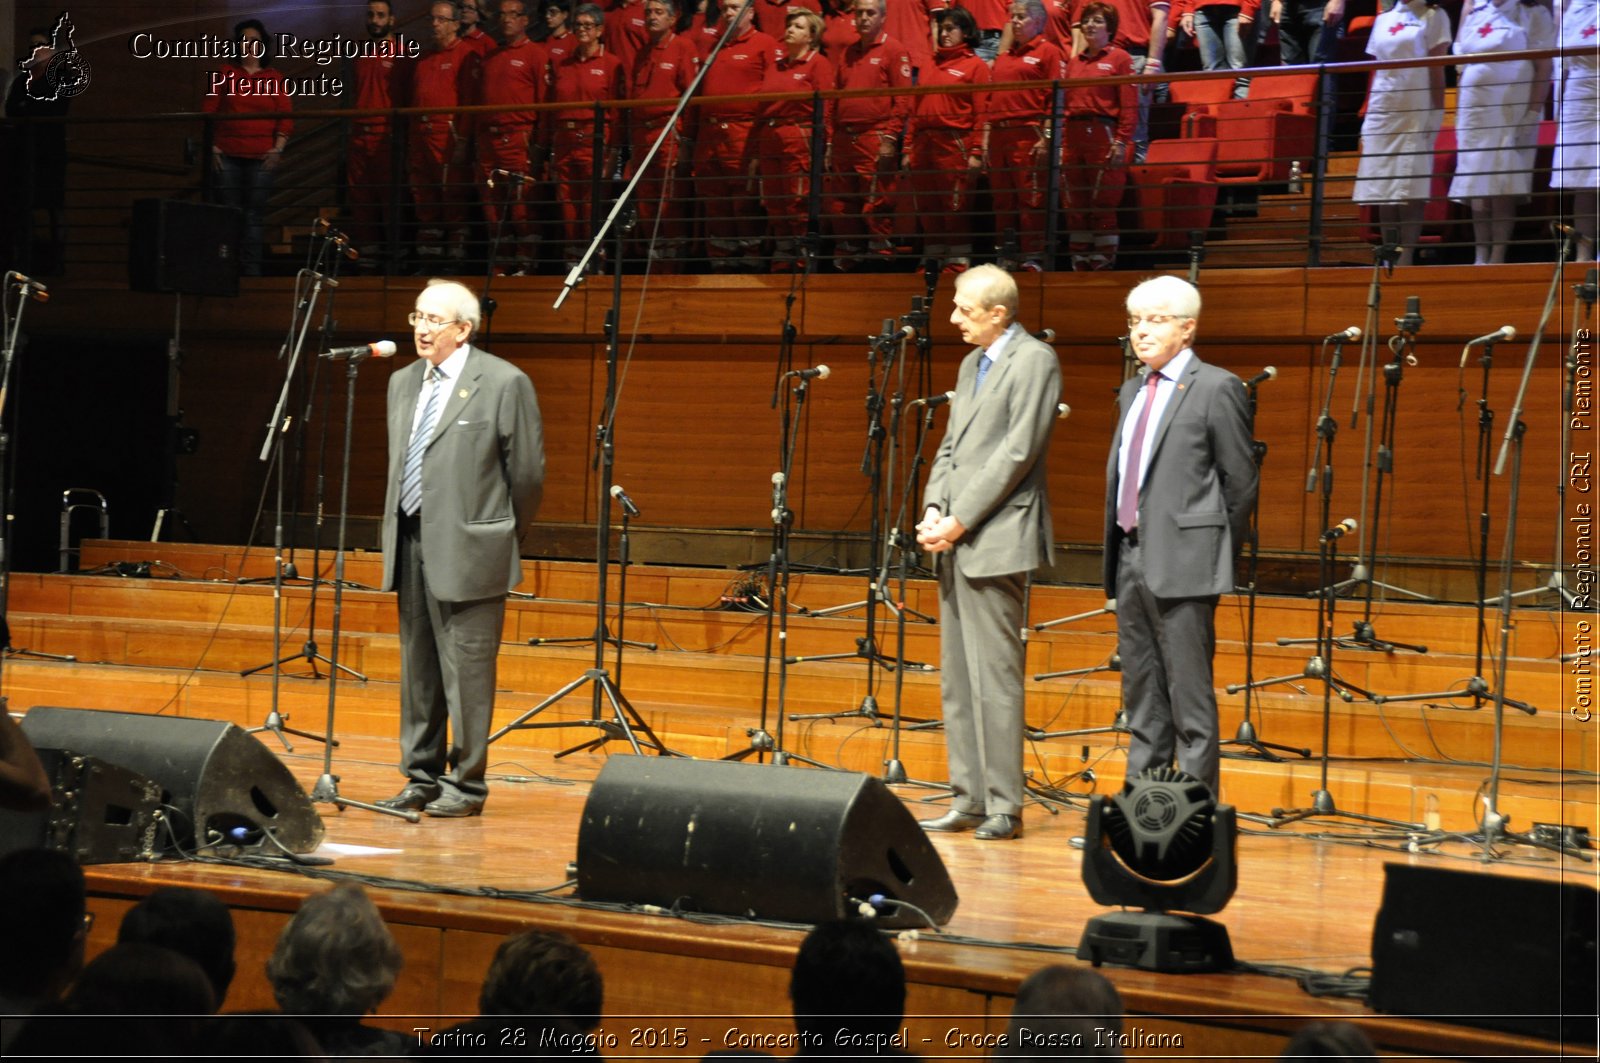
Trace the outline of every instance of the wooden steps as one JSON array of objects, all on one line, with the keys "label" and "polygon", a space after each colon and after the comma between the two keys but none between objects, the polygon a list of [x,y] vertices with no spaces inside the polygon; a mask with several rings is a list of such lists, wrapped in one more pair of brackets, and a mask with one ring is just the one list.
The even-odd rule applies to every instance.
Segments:
[{"label": "wooden steps", "polygon": [[[76,664],[12,658],[7,667],[6,691],[16,709],[45,704],[173,712],[259,726],[273,706],[272,674],[239,675],[274,659],[271,584],[22,574],[12,580],[10,621],[15,646],[78,657]],[[747,573],[637,565],[629,571],[625,638],[659,643],[658,653],[630,649],[623,659],[623,688],[634,708],[669,748],[700,757],[722,757],[745,749],[760,725],[763,684],[773,692],[765,728],[776,731],[777,670],[764,674],[765,615],[715,606]],[[1347,704],[1334,697],[1329,721],[1330,783],[1341,806],[1422,823],[1432,803],[1444,824],[1463,830],[1475,822],[1474,800],[1493,750],[1493,706],[1465,698]],[[1506,696],[1536,704],[1539,714],[1505,713],[1502,807],[1520,823],[1561,821],[1600,830],[1592,791],[1558,784],[1566,771],[1597,769],[1595,741],[1562,713],[1561,615],[1533,609],[1518,611]],[[786,750],[877,775],[892,756],[915,778],[943,778],[944,737],[936,730],[902,730],[893,742],[895,673],[856,660],[799,662],[789,666],[783,706],[789,714],[843,713],[840,719],[784,722]],[[593,566],[528,561],[526,583],[540,597],[509,602],[495,725],[503,727],[594,666],[593,644],[528,646],[527,638],[583,637],[593,632]],[[1473,668],[1476,611],[1457,606],[1387,603],[1373,614],[1379,636],[1427,643],[1428,655],[1338,649],[1333,666],[1341,679],[1383,697],[1462,689]],[[336,682],[337,733],[390,737],[397,726],[399,655],[392,595],[346,589],[341,606],[340,663],[366,676]],[[1118,675],[1102,672],[1027,683],[1028,726],[1049,733],[1106,727],[1121,708]],[[1252,758],[1224,761],[1224,796],[1242,809],[1262,812],[1306,803],[1321,781],[1317,760],[1273,762]],[[1323,698],[1317,680],[1302,680],[1253,690],[1250,711],[1260,739],[1318,753],[1322,748]],[[1026,760],[1041,785],[1063,780],[1080,793],[1090,788],[1075,775],[1090,766],[1101,791],[1121,783],[1123,735],[1062,736],[1030,743]],[[1115,653],[1114,617],[1103,615],[1028,633],[1029,675],[1102,665]],[[1313,633],[1316,603],[1299,598],[1259,598],[1252,674],[1259,680],[1302,672],[1312,647],[1278,647],[1270,639]],[[866,628],[857,613],[826,618],[798,615],[789,620],[788,652],[800,658],[852,652]],[[322,729],[329,688],[300,658],[283,665],[277,704],[300,728]],[[1217,685],[1239,683],[1245,675],[1245,603],[1228,598],[1218,610]],[[164,555],[185,572],[270,570],[271,558],[228,549],[162,545]],[[1034,624],[1104,606],[1097,590],[1040,585],[1031,594]],[[796,593],[812,611],[856,601],[865,593],[865,579],[812,574],[796,579]],[[513,731],[497,747],[496,760],[530,749],[559,750],[597,736],[599,728],[582,726]],[[901,710],[908,719],[939,719],[938,672],[909,668],[901,679]],[[300,654],[306,644],[310,589],[301,583],[285,587],[282,655]],[[940,635],[935,625],[907,622],[906,658],[937,665]],[[593,693],[584,688],[544,711],[538,722],[589,720]],[[1235,735],[1243,718],[1245,695],[1218,691],[1222,734]],[[331,652],[332,592],[318,590],[316,649]],[[936,617],[936,587],[915,579],[905,588],[908,605]],[[379,582],[378,559],[354,554],[345,565],[346,579]],[[896,652],[895,626],[881,609],[876,636],[883,653]],[[90,543],[85,565],[127,552],[127,544]],[[1349,621],[1335,618],[1341,634],[1361,615],[1360,603],[1347,603]]]}]

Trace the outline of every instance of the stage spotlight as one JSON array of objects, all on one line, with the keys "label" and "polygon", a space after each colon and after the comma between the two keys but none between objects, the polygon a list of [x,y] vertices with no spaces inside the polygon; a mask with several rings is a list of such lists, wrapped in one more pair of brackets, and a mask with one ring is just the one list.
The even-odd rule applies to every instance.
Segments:
[{"label": "stage spotlight", "polygon": [[1118,795],[1095,797],[1089,808],[1082,868],[1084,884],[1097,904],[1143,908],[1095,917],[1085,926],[1077,955],[1097,966],[1106,963],[1165,972],[1181,973],[1223,970],[1234,964],[1227,928],[1202,916],[1219,912],[1233,895],[1237,884],[1235,856],[1236,822],[1234,808],[1216,804],[1208,788],[1196,778],[1171,768],[1149,769],[1127,783]]}]

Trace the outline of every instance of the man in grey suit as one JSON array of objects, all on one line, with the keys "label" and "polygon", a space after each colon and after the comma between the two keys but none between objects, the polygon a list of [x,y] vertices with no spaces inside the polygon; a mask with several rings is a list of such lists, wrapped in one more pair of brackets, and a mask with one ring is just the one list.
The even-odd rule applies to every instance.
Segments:
[{"label": "man in grey suit", "polygon": [[1024,689],[1023,601],[1027,575],[1053,558],[1052,522],[1046,491],[1046,452],[1057,415],[1062,380],[1056,353],[1015,321],[1019,299],[1016,281],[999,267],[984,265],[963,273],[956,282],[952,322],[975,348],[962,360],[946,431],[930,472],[917,542],[940,559],[942,701],[953,802],[948,814],[921,824],[928,831],[976,831],[977,838],[1002,841],[1022,834]]},{"label": "man in grey suit", "polygon": [[440,817],[479,815],[487,796],[485,769],[506,596],[521,580],[519,539],[540,501],[544,469],[541,419],[533,386],[522,370],[469,344],[480,321],[479,301],[471,290],[453,281],[432,280],[418,296],[411,318],[419,361],[392,374],[388,391],[389,462],[383,528],[384,590],[398,590],[401,655],[401,770],[408,780],[404,790],[379,804]]},{"label": "man in grey suit", "polygon": [[1211,669],[1215,646],[1214,617],[1218,596],[1234,588],[1234,558],[1244,540],[1258,487],[1245,387],[1236,375],[1202,362],[1192,349],[1201,303],[1199,292],[1185,281],[1166,275],[1138,284],[1127,297],[1130,342],[1145,372],[1124,383],[1119,396],[1120,416],[1108,458],[1104,548],[1104,590],[1116,602],[1123,696],[1131,734],[1126,777],[1172,764],[1203,782],[1219,797],[1218,717]]}]

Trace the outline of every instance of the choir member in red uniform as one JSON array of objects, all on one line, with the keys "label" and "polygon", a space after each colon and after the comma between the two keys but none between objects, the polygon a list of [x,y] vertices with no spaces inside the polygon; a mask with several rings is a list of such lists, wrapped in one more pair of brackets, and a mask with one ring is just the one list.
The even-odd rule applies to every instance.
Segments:
[{"label": "choir member in red uniform", "polygon": [[263,24],[251,18],[234,26],[234,38],[240,57],[237,63],[227,63],[219,74],[208,78],[210,88],[202,103],[202,113],[215,114],[253,113],[264,116],[259,120],[216,122],[213,128],[213,161],[216,195],[221,204],[243,208],[246,232],[239,256],[241,275],[260,276],[263,251],[263,219],[274,178],[293,127],[288,117],[291,107],[283,75],[271,67],[273,52]]},{"label": "choir member in red uniform", "polygon": [[631,73],[634,69],[636,56],[650,39],[644,0],[621,0],[605,12],[604,41],[607,51],[617,56],[626,71]]},{"label": "choir member in red uniform", "polygon": [[1073,0],[1044,0],[1047,16],[1046,36],[1069,57],[1077,50],[1073,33],[1078,17],[1076,9],[1079,5]]},{"label": "choir member in red uniform", "polygon": [[678,170],[687,160],[683,153],[681,116],[663,139],[662,134],[672,117],[677,102],[694,79],[701,58],[691,38],[675,31],[680,15],[679,0],[648,0],[643,4],[649,38],[637,54],[632,72],[631,99],[662,99],[663,105],[637,108],[630,113],[631,165],[636,168],[659,138],[662,144],[636,188],[634,201],[640,218],[635,236],[648,243],[654,268],[664,272],[677,272],[683,254],[686,231]]},{"label": "choir member in red uniform", "polygon": [[[985,92],[922,94],[916,98],[909,152],[910,179],[915,193],[916,213],[923,232],[925,257],[936,259],[945,273],[961,273],[971,265],[971,194],[984,162],[985,150],[977,116],[986,110]],[[941,13],[939,21],[939,50],[922,80],[923,85],[985,85],[991,81],[990,67],[973,51],[970,42],[978,31],[971,13],[957,6]]]},{"label": "choir member in red uniform", "polygon": [[[756,141],[753,133],[758,105],[752,102],[710,102],[701,106],[694,153],[694,172],[704,215],[707,250],[713,271],[755,270],[760,267],[761,220],[754,182]],[[719,25],[726,28],[728,41],[716,55],[701,85],[701,98],[759,93],[780,54],[777,41],[754,27],[753,17],[741,0],[720,0],[722,15]],[[716,41],[704,35],[698,38],[704,57]]]},{"label": "choir member in red uniform", "polygon": [[[867,253],[885,259],[893,255],[900,162],[900,142],[912,100],[906,95],[842,98],[835,103],[830,148],[830,213],[836,241],[835,267],[847,271],[856,267],[865,237]],[[837,59],[836,87],[841,90],[878,89],[905,89],[912,86],[911,60],[905,47],[884,32],[885,0],[856,0],[854,11],[858,40]]]},{"label": "choir member in red uniform", "polygon": [[[1126,184],[1126,169],[1138,114],[1138,88],[1132,83],[1098,86],[1091,83],[1067,89],[1063,158],[1066,214],[1073,270],[1107,270],[1114,267],[1118,243],[1116,211]],[[1085,43],[1083,53],[1067,60],[1067,78],[1075,81],[1130,76],[1133,62],[1126,52],[1110,44],[1118,26],[1118,11],[1108,3],[1091,2],[1082,9],[1080,27]]]},{"label": "choir member in red uniform", "polygon": [[913,69],[919,72],[926,72],[932,63],[936,45],[934,30],[938,14],[949,6],[948,0],[885,0],[885,30],[891,38],[902,43],[911,57]]},{"label": "choir member in red uniform", "polygon": [[[993,82],[1038,82],[1038,88],[997,89],[990,93],[988,108],[989,126],[988,153],[997,232],[1015,231],[1021,270],[1041,271],[1045,242],[1044,230],[1049,170],[1051,82],[1065,76],[1066,59],[1061,50],[1044,36],[1047,16],[1041,0],[1017,0],[1010,6],[1013,46],[996,60],[992,72]],[[1018,264],[1002,264],[1004,268],[1018,268]]]},{"label": "choir member in red uniform", "polygon": [[[513,276],[531,274],[537,253],[536,236],[528,205],[532,191],[532,148],[535,136],[536,115],[532,110],[477,114],[476,139],[477,180],[484,191],[484,212],[490,235],[495,269],[504,274],[500,263],[509,260]],[[542,99],[548,60],[544,47],[528,38],[528,0],[502,0],[498,15],[505,44],[490,54],[483,67],[481,100],[483,104],[537,103]]]},{"label": "choir member in red uniform", "polygon": [[753,7],[755,25],[757,29],[781,41],[786,33],[788,15],[791,10],[797,7],[821,14],[821,6],[819,0],[754,0]]},{"label": "choir member in red uniform", "polygon": [[859,39],[854,20],[853,0],[820,0],[824,24],[821,48],[824,54],[836,66],[844,52]]},{"label": "choir member in red uniform", "polygon": [[[462,119],[452,111],[419,115],[412,119],[408,156],[408,174],[418,228],[415,251],[423,266],[447,256],[458,263],[465,258],[465,179],[467,173],[466,130],[459,127]],[[477,54],[457,37],[459,10],[451,0],[439,0],[430,6],[430,19],[435,48],[421,56],[414,69],[411,105],[422,108],[456,107],[471,104],[476,97],[481,64]]]},{"label": "choir member in red uniform", "polygon": [[[348,221],[346,227],[354,244],[363,252],[357,268],[377,271],[388,249],[387,216],[397,182],[394,168],[392,119],[384,115],[352,119],[347,155],[346,172]],[[356,109],[384,109],[405,106],[413,62],[405,56],[402,40],[396,35],[391,0],[368,0],[365,22],[369,40],[381,46],[378,54],[354,58],[349,65],[350,106]]]},{"label": "choir member in red uniform", "polygon": [[498,42],[482,28],[481,21],[482,17],[479,0],[458,0],[460,19],[458,27],[458,34],[468,48],[476,52],[480,59],[486,59],[498,46]]},{"label": "choir member in red uniform", "polygon": [[[762,103],[757,130],[762,199],[773,241],[771,267],[774,272],[789,272],[806,267],[800,245],[809,223],[810,175],[813,155],[814,97]],[[790,10],[782,41],[784,55],[768,75],[763,93],[827,91],[834,87],[834,69],[819,50],[824,23],[818,12],[797,7]],[[830,140],[824,125],[823,142]]]},{"label": "choir member in red uniform", "polygon": [[975,19],[979,32],[973,46],[976,53],[992,65],[998,56],[1005,31],[1008,27],[1009,7],[1007,0],[956,0],[957,5],[967,9]]},{"label": "choir member in red uniform", "polygon": [[576,38],[570,29],[571,11],[568,0],[547,0],[543,8],[543,15],[546,29],[544,35],[540,40],[547,52],[550,62],[556,62],[569,55],[576,44]]},{"label": "choir member in red uniform", "polygon": [[627,77],[619,59],[603,45],[604,13],[596,4],[582,3],[574,9],[573,24],[578,43],[571,55],[550,65],[549,101],[574,105],[554,112],[547,124],[552,177],[555,182],[563,225],[564,252],[568,271],[576,266],[596,229],[592,215],[595,204],[595,191],[615,170],[619,146],[617,135],[620,130],[615,111],[605,111],[597,143],[593,103],[627,98]]}]

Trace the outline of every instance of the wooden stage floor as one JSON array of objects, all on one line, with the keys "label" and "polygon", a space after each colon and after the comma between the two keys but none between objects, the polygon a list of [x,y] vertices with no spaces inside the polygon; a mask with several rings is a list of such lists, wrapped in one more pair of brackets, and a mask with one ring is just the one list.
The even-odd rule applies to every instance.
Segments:
[{"label": "wooden stage floor", "polygon": [[[319,854],[335,858],[332,867],[305,873],[212,862],[99,865],[86,869],[98,914],[90,951],[110,945],[122,910],[157,884],[192,884],[214,889],[233,906],[238,924],[240,974],[226,1003],[227,1010],[273,1007],[261,967],[279,929],[304,893],[323,888],[316,875],[366,877],[407,956],[406,968],[379,1021],[403,1030],[448,1026],[442,1016],[473,1013],[478,985],[497,941],[527,925],[564,929],[596,953],[606,979],[606,1056],[698,1057],[754,1034],[787,1034],[786,972],[804,929],[725,919],[692,919],[578,904],[568,883],[582,809],[608,750],[556,759],[548,752],[508,749],[491,759],[492,794],[482,818],[411,823],[362,811],[319,806],[328,834]],[[1282,831],[1241,823],[1238,892],[1218,918],[1230,932],[1239,972],[1182,976],[1103,968],[1121,990],[1140,1042],[1126,1051],[1134,1057],[1243,1059],[1275,1057],[1287,1033],[1309,1016],[1334,1016],[1359,1021],[1388,1055],[1421,1058],[1514,1058],[1552,1054],[1594,1057],[1594,1043],[1569,1047],[1447,1023],[1374,1015],[1358,999],[1313,996],[1296,980],[1327,981],[1370,964],[1372,924],[1388,862],[1595,884],[1596,865],[1521,847],[1487,866],[1469,844],[1450,843],[1426,852],[1406,852],[1405,842],[1362,839],[1347,824],[1325,821]],[[1002,1032],[1016,986],[1029,972],[1049,963],[1077,963],[1072,954],[1086,920],[1102,911],[1086,894],[1071,837],[1084,831],[1083,811],[1029,809],[1022,840],[984,843],[964,834],[933,838],[960,895],[959,909],[941,934],[925,931],[901,941],[909,981],[907,1036],[910,1051],[929,1058],[986,1055],[980,1036]],[[342,741],[333,765],[344,798],[373,801],[399,789],[391,741],[359,736]],[[309,792],[323,769],[321,745],[299,739],[282,758]],[[897,791],[916,817],[938,812],[925,791],[902,786]],[[1485,913],[1485,919],[1520,919],[1519,913]],[[627,744],[614,741],[608,753],[624,755]]]}]

